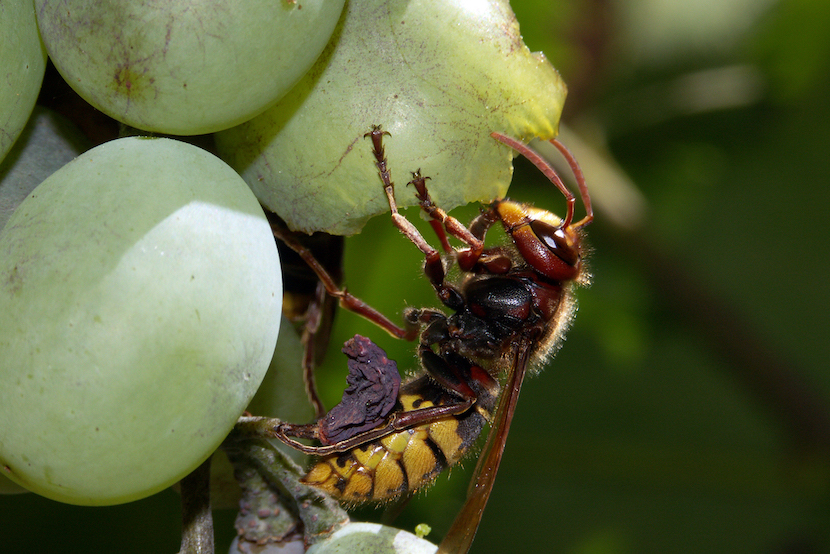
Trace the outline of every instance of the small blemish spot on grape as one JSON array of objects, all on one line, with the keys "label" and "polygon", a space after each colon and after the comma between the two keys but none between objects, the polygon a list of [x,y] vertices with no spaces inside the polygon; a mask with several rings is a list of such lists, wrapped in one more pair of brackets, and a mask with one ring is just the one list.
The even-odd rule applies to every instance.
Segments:
[{"label": "small blemish spot on grape", "polygon": [[13,294],[18,294],[22,287],[23,281],[19,273],[18,265],[15,265],[10,273],[7,281],[9,290]]},{"label": "small blemish spot on grape", "polygon": [[109,88],[115,93],[130,99],[144,94],[146,87],[153,84],[154,79],[148,77],[142,73],[135,71],[129,63],[125,63],[117,68],[114,76]]}]

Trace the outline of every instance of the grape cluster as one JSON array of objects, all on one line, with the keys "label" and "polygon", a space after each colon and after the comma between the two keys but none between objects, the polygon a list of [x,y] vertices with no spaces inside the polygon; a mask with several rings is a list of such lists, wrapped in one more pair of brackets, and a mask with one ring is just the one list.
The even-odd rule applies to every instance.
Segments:
[{"label": "grape cluster", "polygon": [[[272,359],[280,323],[282,290],[279,260],[271,230],[256,197],[238,174],[213,154],[178,139],[122,137],[91,148],[36,185],[21,166],[52,167],[66,157],[52,140],[61,133],[40,133],[33,127],[22,135],[21,148],[0,166],[0,356],[0,478],[3,490],[14,489],[6,478],[44,496],[69,503],[92,505],[121,503],[147,496],[176,482],[211,455],[255,394]],[[277,2],[172,2],[13,0],[0,6],[0,39],[13,47],[0,50],[0,161],[8,153],[22,131],[38,97],[48,57],[76,92],[101,112],[146,134],[194,135],[219,130],[249,119],[277,101],[310,67],[328,41],[341,14],[344,0],[306,0],[301,4]],[[79,153],[59,140],[62,152]]]}]

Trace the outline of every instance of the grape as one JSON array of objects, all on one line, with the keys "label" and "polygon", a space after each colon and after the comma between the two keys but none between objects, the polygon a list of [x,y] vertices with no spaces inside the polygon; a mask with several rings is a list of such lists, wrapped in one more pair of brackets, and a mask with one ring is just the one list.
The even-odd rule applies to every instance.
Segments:
[{"label": "grape", "polygon": [[196,147],[169,139],[124,138],[95,147],[53,174],[20,205],[0,234],[0,419],[0,473],[42,496],[69,503],[91,505],[116,504],[147,496],[172,484],[198,466],[219,444],[253,396],[269,364],[277,340],[282,297],[279,261],[273,236],[259,204],[241,178],[217,158]]},{"label": "grape", "polygon": [[23,128],[37,98],[46,67],[46,52],[39,37],[32,2],[25,0],[0,1],[0,46],[0,100],[0,161],[2,161]]},{"label": "grape", "polygon": [[307,554],[332,554],[344,552],[371,552],[379,554],[434,554],[437,550],[437,546],[408,532],[373,523],[350,523],[323,541],[314,544],[308,549]]},{"label": "grape", "polygon": [[344,0],[305,0],[301,2],[233,0],[193,2],[186,0],[142,1],[36,0],[38,24],[51,59],[69,84],[90,103],[113,118],[139,129],[182,135],[206,133],[231,126],[249,119],[279,99],[311,66],[329,39],[343,8]]},{"label": "grape", "polygon": [[[0,229],[2,229],[12,212],[33,189],[46,177],[81,153],[83,141],[76,130],[66,121],[54,113],[36,106],[23,131],[5,159],[0,164]],[[0,494],[29,492],[0,474]]]},{"label": "grape", "polygon": [[427,177],[433,201],[446,210],[477,200],[487,201],[504,196],[511,179],[513,153],[489,136],[495,130],[529,141],[530,137],[554,138],[567,89],[557,72],[541,53],[533,53],[523,44],[516,19],[507,1],[433,0],[363,0],[349,3],[332,40],[315,65],[295,87],[274,106],[248,122],[216,134],[220,155],[244,177],[264,206],[280,215],[293,230],[351,234],[358,232],[369,217],[388,211],[388,205],[379,182],[369,141],[362,137],[376,123],[392,134],[384,142],[393,177],[399,182],[397,201],[403,206],[416,204],[413,188],[403,189],[410,172],[420,168]]},{"label": "grape", "polygon": [[[437,548],[434,544],[405,531],[378,524],[354,522],[348,524],[325,539],[314,544],[307,550],[307,554],[331,554],[349,552],[384,554],[434,554]],[[245,552],[252,554],[302,554],[305,550],[302,540],[283,543],[267,543],[263,545],[245,544]],[[235,537],[231,544],[228,554],[239,554],[239,537]]]}]

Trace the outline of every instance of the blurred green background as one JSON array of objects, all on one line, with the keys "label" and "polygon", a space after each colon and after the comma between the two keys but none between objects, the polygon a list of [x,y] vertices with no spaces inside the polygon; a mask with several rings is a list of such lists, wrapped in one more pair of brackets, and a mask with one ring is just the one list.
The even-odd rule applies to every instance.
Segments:
[{"label": "blurred green background", "polygon": [[[498,480],[471,552],[631,553],[830,553],[830,342],[825,336],[830,328],[830,232],[822,220],[830,199],[830,106],[830,4],[824,0],[616,0],[514,0],[512,4],[529,48],[544,51],[570,85],[563,138],[581,160],[596,203],[596,221],[589,229],[593,286],[579,292],[580,312],[562,350],[543,372],[525,382]],[[107,509],[66,506],[31,495],[0,496],[0,552],[176,552],[179,542],[179,497],[169,491],[142,501]],[[392,316],[408,305],[436,305],[434,294],[419,272],[421,257],[384,218],[375,218],[361,235],[347,240],[346,279],[351,291]],[[422,521],[433,527],[432,539],[438,542],[462,504],[473,460],[413,498],[396,524],[410,529]],[[414,350],[352,315],[339,314],[329,356],[320,376],[328,406],[338,401],[346,379],[339,346],[356,332],[374,338],[404,370],[415,368]],[[562,198],[529,164],[518,161],[511,196],[562,213]],[[218,553],[225,551],[234,533],[232,511],[216,512]],[[453,212],[465,222],[476,208]],[[397,168],[390,162],[399,181],[410,168]]]}]

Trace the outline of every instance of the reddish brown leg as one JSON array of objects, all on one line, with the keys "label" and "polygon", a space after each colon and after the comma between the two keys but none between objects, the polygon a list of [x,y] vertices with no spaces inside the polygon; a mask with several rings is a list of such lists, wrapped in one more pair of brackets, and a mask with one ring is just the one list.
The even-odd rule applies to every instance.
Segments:
[{"label": "reddish brown leg", "polygon": [[[326,293],[325,287],[302,258],[282,241],[276,241],[282,263],[282,271],[284,279],[283,313],[298,329],[304,349],[302,361],[303,377],[308,397],[317,415],[325,414],[325,409],[315,387],[314,371],[325,357],[338,302]],[[318,233],[304,236],[289,232],[284,224],[277,216],[270,214],[271,223],[281,229],[284,234],[290,234],[310,250],[339,286],[342,279],[342,263],[343,237]]]},{"label": "reddish brown leg", "polygon": [[408,183],[415,186],[421,207],[431,218],[430,222],[437,233],[441,229],[439,236],[443,238],[446,251],[452,250],[446,242],[446,233],[450,234],[468,245],[468,249],[456,251],[458,266],[464,271],[470,271],[480,259],[483,251],[485,233],[496,220],[495,213],[493,209],[478,216],[468,228],[434,204],[427,190],[425,180],[418,171],[413,173],[413,180]]},{"label": "reddish brown leg", "polygon": [[297,241],[294,236],[286,232],[284,228],[275,221],[269,218],[274,236],[283,242],[300,256],[316,274],[328,294],[337,299],[342,307],[361,316],[374,323],[396,337],[408,340],[414,340],[417,336],[417,328],[410,325],[403,327],[397,325],[365,302],[351,294],[344,288],[340,289],[330,274],[314,256],[309,249]]},{"label": "reddish brown leg", "polygon": [[430,220],[429,223],[441,243],[442,248],[444,252],[449,253],[453,251],[453,249],[449,242],[447,235],[443,227],[439,221],[434,220]]},{"label": "reddish brown leg", "polygon": [[380,126],[374,126],[372,131],[363,136],[372,138],[373,146],[373,153],[376,159],[376,164],[390,208],[393,223],[426,257],[424,269],[425,273],[441,299],[449,296],[444,284],[445,272],[440,253],[427,242],[415,226],[399,213],[394,192],[394,187],[388,167],[382,140],[383,134],[389,134],[383,131]]},{"label": "reddish brown leg", "polygon": [[443,225],[447,233],[457,238],[470,247],[471,256],[476,258],[480,257],[483,247],[483,241],[474,235],[468,228],[455,218],[451,216],[434,204],[430,196],[426,187],[426,179],[429,177],[422,177],[419,170],[412,174],[413,179],[408,183],[415,187],[417,192],[416,196],[423,211],[429,215],[431,219]]},{"label": "reddish brown leg", "polygon": [[304,347],[303,366],[303,376],[307,395],[315,411],[315,418],[319,418],[326,414],[326,410],[316,388],[315,369],[319,364],[318,353],[323,350],[317,342],[322,336],[325,343],[329,334],[334,307],[333,298],[327,294],[324,284],[320,281],[315,292],[315,297],[308,307],[301,340]]},{"label": "reddish brown leg", "polygon": [[470,409],[475,402],[475,399],[465,399],[455,403],[429,407],[405,412],[395,412],[388,418],[387,423],[346,440],[335,443],[318,446],[311,446],[303,444],[291,437],[320,440],[317,423],[300,425],[282,422],[271,430],[274,437],[295,449],[306,453],[320,456],[335,453],[345,452],[363,444],[383,437],[395,432],[430,423],[452,416],[461,414]]},{"label": "reddish brown leg", "polygon": [[[373,145],[373,153],[376,159],[376,164],[390,208],[393,223],[425,256],[424,272],[435,290],[440,300],[445,304],[449,304],[461,297],[456,290],[445,284],[445,268],[440,253],[427,242],[415,226],[405,217],[399,213],[395,197],[394,187],[388,167],[382,140],[383,135],[388,134],[382,130],[380,126],[374,126],[372,131],[363,136],[371,137]],[[417,172],[412,183],[418,188],[419,200],[432,206],[425,188],[424,180]],[[447,219],[451,219],[457,223],[454,218],[448,218],[445,213],[436,207],[433,212],[422,204],[425,210],[437,221],[442,222]],[[453,235],[455,226],[445,226],[446,230]],[[481,242],[470,235],[474,241]],[[424,200],[420,197],[423,190]],[[440,219],[443,213],[444,220]]]},{"label": "reddish brown leg", "polygon": [[430,266],[441,265],[440,254],[423,237],[416,227],[398,212],[394,191],[394,187],[388,167],[382,140],[383,135],[389,134],[376,125],[371,132],[365,134],[364,137],[371,137],[373,144],[373,153],[376,159],[376,164],[390,208],[392,220],[395,225],[426,257],[426,263]]}]

